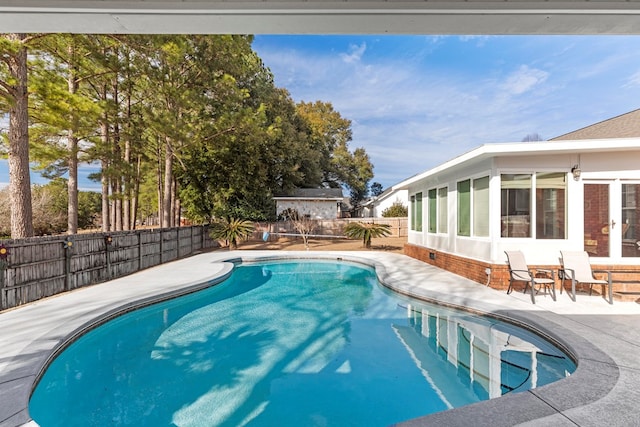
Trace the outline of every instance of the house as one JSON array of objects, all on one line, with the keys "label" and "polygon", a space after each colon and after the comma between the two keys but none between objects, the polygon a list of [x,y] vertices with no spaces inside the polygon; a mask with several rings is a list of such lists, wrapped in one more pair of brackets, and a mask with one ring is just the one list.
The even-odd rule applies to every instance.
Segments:
[{"label": "house", "polygon": [[344,201],[344,197],[341,188],[319,188],[313,189],[299,188],[286,195],[281,195],[273,197],[276,203],[276,215],[280,216],[284,211],[291,210],[295,210],[301,215],[310,217],[312,219],[331,219],[340,218],[342,214],[342,205]]},{"label": "house", "polygon": [[404,189],[395,190],[393,187],[389,187],[379,195],[372,198],[362,205],[361,217],[367,217],[371,218],[382,217],[382,213],[393,205],[396,204],[400,204],[406,207],[408,206],[408,192]]},{"label": "house", "polygon": [[[559,264],[560,250],[587,250],[594,266],[616,271],[614,291],[624,291],[623,281],[637,281],[640,274],[640,128],[635,131],[628,129],[640,123],[640,110],[638,110],[555,139],[543,142],[492,144],[483,145],[435,168],[408,179],[394,186],[394,190],[407,189],[410,198],[408,243],[405,247],[406,254],[479,282],[500,288],[506,287],[508,280],[505,250],[522,250],[529,264],[540,267],[557,268]],[[637,133],[632,138],[602,138],[603,128],[611,135]],[[576,139],[582,135],[596,139]]]}]

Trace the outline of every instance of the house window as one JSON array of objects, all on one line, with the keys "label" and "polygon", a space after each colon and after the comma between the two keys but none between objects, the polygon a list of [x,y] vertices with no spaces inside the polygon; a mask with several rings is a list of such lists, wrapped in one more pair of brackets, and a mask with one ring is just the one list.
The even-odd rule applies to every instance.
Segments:
[{"label": "house window", "polygon": [[[530,237],[534,236],[538,239],[566,239],[566,217],[567,175],[563,172],[553,172],[551,173],[521,174],[501,174],[501,237]],[[531,199],[532,189],[535,196],[535,208],[531,207]],[[535,230],[531,221],[536,217]]]},{"label": "house window", "polygon": [[458,208],[457,217],[457,235],[462,236],[470,236],[470,219],[471,195],[470,193],[471,181],[469,180],[457,182],[457,210]]},{"label": "house window", "polygon": [[411,220],[411,229],[415,231],[422,231],[422,192],[415,194],[415,196],[411,196],[411,211],[412,215]]},{"label": "house window", "polygon": [[428,191],[428,233],[436,233],[437,229],[436,227],[437,223],[437,192],[436,188]]},{"label": "house window", "polygon": [[473,235],[480,237],[489,237],[489,177],[487,176],[473,180]]},{"label": "house window", "polygon": [[438,189],[438,218],[437,231],[440,233],[448,233],[448,209],[447,194],[448,192],[446,187]]},{"label": "house window", "polygon": [[532,174],[501,174],[501,237],[531,237],[531,226],[530,222],[531,216],[530,202],[531,196]]},{"label": "house window", "polygon": [[470,236],[485,237],[489,236],[489,176],[478,178],[479,179],[461,181],[457,183],[458,197],[458,236]]},{"label": "house window", "polygon": [[564,239],[566,235],[566,173],[537,173],[535,185],[536,189],[536,239]]}]

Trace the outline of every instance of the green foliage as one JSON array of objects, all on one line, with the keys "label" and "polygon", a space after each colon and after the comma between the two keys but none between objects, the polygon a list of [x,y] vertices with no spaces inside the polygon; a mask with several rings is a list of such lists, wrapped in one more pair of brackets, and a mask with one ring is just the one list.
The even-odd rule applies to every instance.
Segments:
[{"label": "green foliage", "polygon": [[[275,220],[275,206],[271,196],[297,188],[348,187],[356,203],[364,198],[374,169],[365,151],[360,147],[353,152],[348,145],[352,138],[351,122],[340,115],[329,102],[295,103],[287,90],[276,86],[271,72],[252,48],[253,37],[244,35],[78,35],[51,34],[34,37],[30,45],[31,159],[47,177],[59,177],[75,169],[76,162],[95,162],[101,165],[100,178],[107,186],[110,203],[104,207],[108,217],[124,217],[122,211],[115,214],[105,209],[126,209],[134,205],[138,220],[172,210],[174,195],[178,199],[182,216],[201,224],[223,216],[253,220]],[[95,196],[78,195],[78,227],[90,226],[98,204]],[[5,39],[0,38],[0,52],[16,48]],[[0,112],[9,104],[0,96]],[[6,75],[0,63],[0,78]],[[75,191],[66,189],[71,198]]]},{"label": "green foliage", "polygon": [[346,237],[357,239],[362,239],[364,247],[369,248],[371,247],[371,242],[372,238],[386,237],[391,234],[390,226],[386,224],[367,223],[359,222],[353,222],[346,225],[343,231]]},{"label": "green foliage", "polygon": [[[45,185],[33,185],[32,192],[33,222],[35,235],[43,235],[63,233],[67,230],[67,183],[65,179],[57,178]],[[101,207],[101,194],[93,192],[79,192],[79,211],[78,220],[80,228],[97,228],[97,221]],[[9,192],[6,187],[0,191],[0,235],[10,235],[10,213],[11,205],[9,201]]]},{"label": "green foliage", "polygon": [[377,182],[373,182],[370,187],[370,192],[371,196],[376,197],[383,193],[384,191],[382,184],[381,184]]},{"label": "green foliage", "polygon": [[88,229],[97,228],[99,224],[102,200],[101,194],[97,192],[87,191],[80,191],[78,195],[79,202],[78,205],[78,229]]},{"label": "green foliage", "polygon": [[[364,148],[358,148],[351,152],[348,145],[352,138],[351,122],[341,116],[339,112],[335,111],[330,103],[317,101],[313,103],[301,103],[297,105],[297,112],[305,122],[308,129],[308,136],[312,150],[316,151],[320,156],[319,164],[322,175],[322,184],[331,188],[339,188],[345,186],[349,189],[351,196],[351,204],[354,210],[358,208],[363,200],[367,197],[369,181],[373,178],[373,166]],[[317,187],[317,185],[311,185],[308,187]]]},{"label": "green foliage", "polygon": [[400,202],[395,202],[381,213],[382,217],[408,217],[408,208]]},{"label": "green foliage", "polygon": [[223,240],[229,245],[231,249],[237,249],[239,240],[244,240],[251,236],[254,230],[254,225],[252,222],[235,218],[226,218],[215,221],[211,225],[210,235],[212,239]]}]

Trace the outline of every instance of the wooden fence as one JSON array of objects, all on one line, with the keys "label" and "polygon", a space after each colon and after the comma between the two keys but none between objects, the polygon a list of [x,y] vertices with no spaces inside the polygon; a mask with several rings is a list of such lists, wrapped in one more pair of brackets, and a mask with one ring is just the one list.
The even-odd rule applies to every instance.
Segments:
[{"label": "wooden fence", "polygon": [[4,247],[7,252],[0,250],[0,310],[18,306],[49,296],[127,275],[143,269],[178,259],[217,245],[208,235],[208,226],[192,226],[188,227],[105,233],[82,234],[67,236],[52,236],[0,241],[0,249]]}]

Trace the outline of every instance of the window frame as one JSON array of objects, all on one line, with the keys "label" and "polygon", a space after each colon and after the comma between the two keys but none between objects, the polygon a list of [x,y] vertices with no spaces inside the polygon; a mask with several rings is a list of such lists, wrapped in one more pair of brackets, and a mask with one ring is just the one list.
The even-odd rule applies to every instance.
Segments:
[{"label": "window frame", "polygon": [[[568,240],[568,215],[569,207],[568,205],[571,173],[557,168],[550,169],[546,168],[538,169],[516,169],[510,168],[497,171],[499,194],[499,205],[500,213],[498,216],[499,233],[498,235],[500,239],[523,239],[544,241],[557,240]],[[529,236],[504,236],[503,233],[503,175],[530,175],[530,180],[529,195],[528,199],[529,207]],[[549,237],[551,238],[538,237],[538,216],[544,214],[544,212],[538,212],[538,190],[543,190],[546,188],[538,188],[538,174],[543,174],[547,175],[554,174],[564,175],[564,195],[563,206],[564,212],[563,237]],[[515,203],[522,203],[517,201]]]}]

